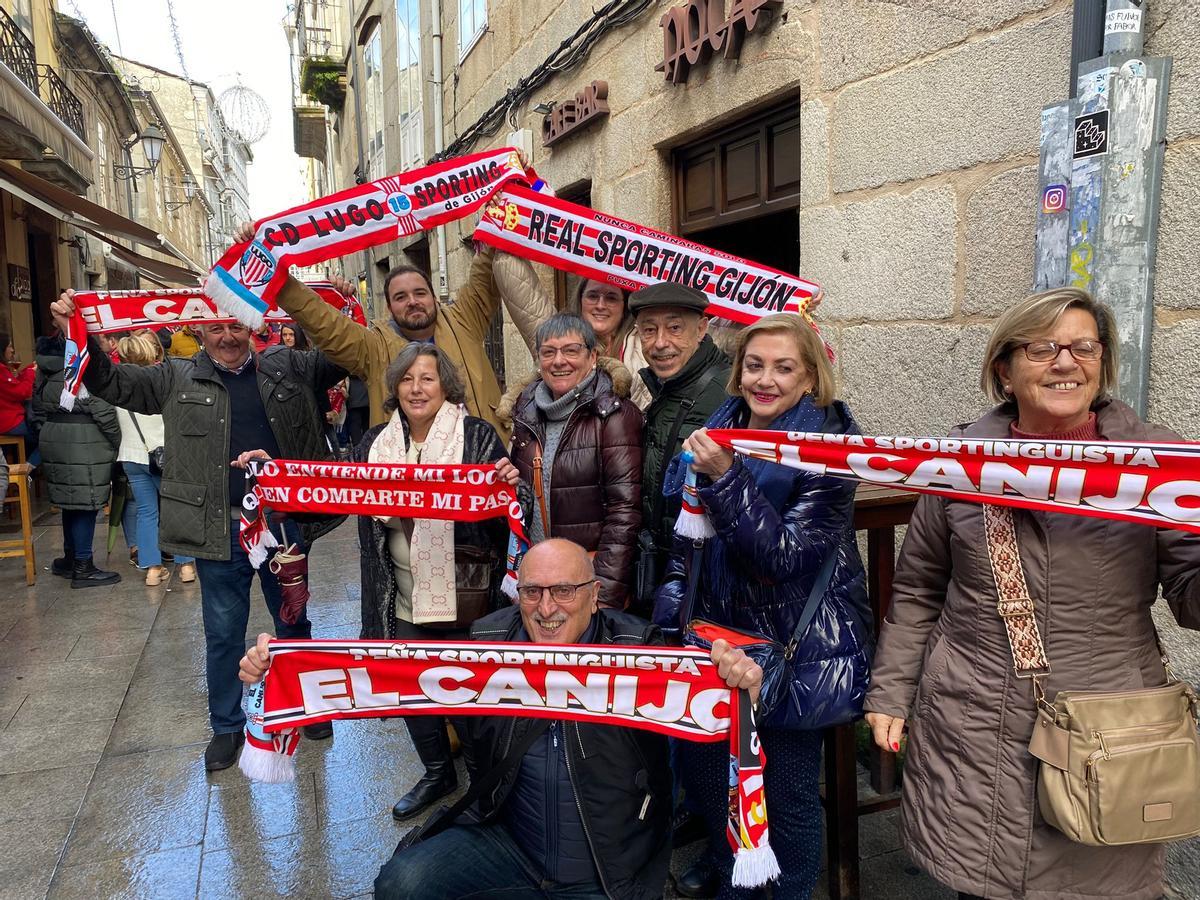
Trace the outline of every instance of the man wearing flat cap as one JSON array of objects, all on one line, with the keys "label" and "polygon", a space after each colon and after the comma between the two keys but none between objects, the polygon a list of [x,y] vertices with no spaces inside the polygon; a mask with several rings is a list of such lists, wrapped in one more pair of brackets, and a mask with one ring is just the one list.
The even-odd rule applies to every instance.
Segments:
[{"label": "man wearing flat cap", "polygon": [[631,295],[628,303],[648,366],[640,373],[653,398],[645,413],[643,453],[643,510],[642,555],[636,609],[646,615],[653,600],[652,592],[661,579],[672,544],[674,524],[680,510],[680,498],[662,498],[662,487],[667,464],[680,451],[683,440],[704,424],[725,398],[731,363],[708,335],[707,298],[700,290],[678,284],[658,282]]}]

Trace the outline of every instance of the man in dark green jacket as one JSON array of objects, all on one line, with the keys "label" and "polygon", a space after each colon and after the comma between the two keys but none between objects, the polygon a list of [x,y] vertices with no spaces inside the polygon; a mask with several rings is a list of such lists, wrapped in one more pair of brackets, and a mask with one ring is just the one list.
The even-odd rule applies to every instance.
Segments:
[{"label": "man in dark green jacket", "polygon": [[726,398],[731,363],[708,335],[707,298],[699,290],[678,284],[658,283],[632,294],[628,302],[648,365],[640,373],[654,400],[645,411],[642,473],[643,477],[643,553],[652,554],[654,578],[640,578],[638,610],[646,614],[655,588],[672,546],[674,524],[680,510],[680,498],[662,498],[662,486],[667,462],[680,451],[683,440],[703,424]]},{"label": "man in dark green jacket", "polygon": [[[241,501],[245,491],[245,472],[230,465],[241,454],[260,449],[279,459],[331,459],[317,398],[347,375],[318,352],[275,347],[259,355],[251,350],[249,329],[237,323],[205,325],[201,351],[189,359],[171,358],[159,366],[114,365],[93,338],[89,338],[90,362],[83,379],[89,393],[131,412],[163,415],[165,464],[161,485],[160,543],[163,549],[197,558],[207,648],[206,669],[210,717],[214,735],[204,756],[210,772],[233,765],[242,742],[245,719],[237,665],[244,649],[253,568],[238,538]],[[291,626],[278,617],[282,599],[277,579],[264,564],[257,573],[279,637],[310,638],[312,626],[304,614]],[[288,539],[305,545],[341,522],[340,517],[285,522]],[[76,307],[68,290],[50,308],[64,334]],[[305,733],[310,737],[327,737],[332,729],[314,725]]]}]

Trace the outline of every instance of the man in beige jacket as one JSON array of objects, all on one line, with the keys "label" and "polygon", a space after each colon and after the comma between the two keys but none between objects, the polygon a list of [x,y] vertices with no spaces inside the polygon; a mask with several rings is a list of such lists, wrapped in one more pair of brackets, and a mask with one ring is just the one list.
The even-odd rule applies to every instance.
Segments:
[{"label": "man in beige jacket", "polygon": [[[511,433],[495,414],[502,393],[495,372],[485,352],[484,340],[502,298],[493,278],[493,266],[507,256],[486,246],[474,257],[466,284],[458,290],[454,304],[439,304],[428,275],[414,266],[398,266],[385,278],[384,295],[390,315],[377,319],[364,328],[329,305],[298,280],[290,276],[275,299],[331,361],[363,380],[369,393],[371,426],[387,422],[388,416],[383,410],[386,394],[385,375],[388,365],[409,341],[433,342],[455,362],[466,388],[467,412],[492,424],[506,444]],[[524,291],[502,297],[525,342],[530,345],[536,325],[553,312],[552,303],[544,292]],[[240,228],[235,240],[249,240],[254,226],[247,223]],[[342,291],[353,290],[346,282],[334,280]]]}]

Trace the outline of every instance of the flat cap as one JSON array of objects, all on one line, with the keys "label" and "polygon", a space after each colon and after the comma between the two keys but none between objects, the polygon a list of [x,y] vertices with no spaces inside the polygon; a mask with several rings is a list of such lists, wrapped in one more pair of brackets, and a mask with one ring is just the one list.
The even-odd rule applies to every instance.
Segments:
[{"label": "flat cap", "polygon": [[699,290],[688,286],[670,282],[661,282],[646,287],[632,294],[629,299],[628,304],[630,311],[636,315],[641,310],[651,308],[674,307],[704,313],[709,305],[708,297]]}]

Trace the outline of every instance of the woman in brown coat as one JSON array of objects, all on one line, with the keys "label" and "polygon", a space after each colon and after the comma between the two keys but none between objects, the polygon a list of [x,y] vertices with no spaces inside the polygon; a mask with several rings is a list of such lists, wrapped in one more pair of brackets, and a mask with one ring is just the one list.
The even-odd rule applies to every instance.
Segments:
[{"label": "woman in brown coat", "polygon": [[[865,708],[877,744],[895,750],[906,722],[909,734],[902,808],[902,838],[912,859],[962,896],[1035,900],[1157,900],[1163,893],[1163,845],[1093,847],[1075,843],[1043,821],[1035,797],[1037,762],[1027,749],[1036,713],[1031,680],[1016,678],[988,555],[981,504],[925,496],[919,501],[903,547],[895,577],[893,604],[881,634]],[[1042,682],[1050,699],[1060,690],[1128,690],[1165,684],[1150,611],[1160,588],[1181,626],[1200,629],[1200,540],[1196,535],[1111,520],[1058,513],[1013,510],[1021,560],[1052,670]],[[1111,312],[1082,290],[1065,288],[1032,295],[998,320],[987,349],[981,386],[999,405],[974,423],[953,430],[956,437],[1107,441],[1179,441],[1169,430],[1142,422],[1128,406],[1108,396],[1116,381],[1118,339]]]},{"label": "woman in brown coat", "polygon": [[571,314],[557,314],[544,321],[536,331],[535,351],[540,373],[531,383],[511,389],[496,411],[501,420],[512,417],[513,438],[510,456],[524,482],[533,487],[535,502],[527,527],[531,544],[551,537],[572,540],[594,555],[595,574],[601,585],[600,605],[622,610],[628,603],[641,517],[642,414],[630,399],[631,374],[616,360],[599,357],[595,332],[585,320]]}]

